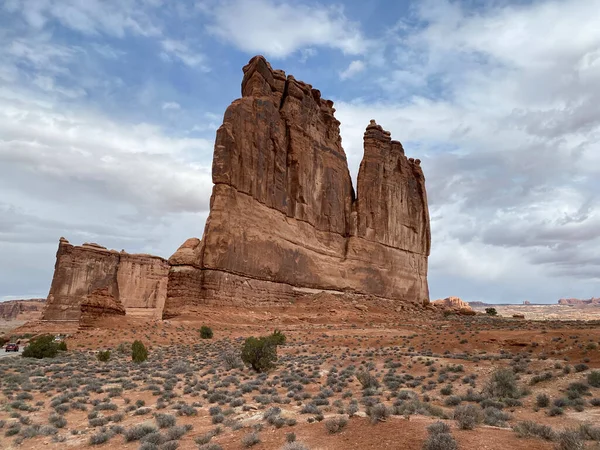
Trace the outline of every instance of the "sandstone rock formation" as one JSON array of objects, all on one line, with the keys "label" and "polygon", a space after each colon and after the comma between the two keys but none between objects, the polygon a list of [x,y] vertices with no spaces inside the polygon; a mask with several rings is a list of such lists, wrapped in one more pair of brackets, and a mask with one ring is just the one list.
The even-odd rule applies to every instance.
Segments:
[{"label": "sandstone rock formation", "polygon": [[171,257],[167,299],[163,317],[170,317],[207,303],[241,305],[289,302],[299,295],[323,290],[376,296],[417,304],[428,303],[427,263],[430,247],[429,219],[424,178],[419,161],[406,157],[400,142],[391,140],[390,134],[372,120],[364,135],[364,157],[360,167],[356,195],[353,188],[332,102],[322,98],[319,91],[280,70],[273,70],[262,56],[253,58],[243,70],[242,98],[234,101],[225,112],[223,124],[217,131],[213,163],[213,188],[209,214],[202,240],[190,239]]},{"label": "sandstone rock formation", "polygon": [[110,291],[109,287],[104,287],[95,290],[86,296],[80,306],[80,310],[81,314],[79,320],[79,328],[89,328],[96,324],[99,320],[104,320],[111,317],[118,316],[124,316],[126,312],[121,301],[116,298]]},{"label": "sandstone rock formation", "polygon": [[85,244],[81,246],[73,246],[65,239],[61,237],[57,254],[54,274],[45,309],[42,315],[42,320],[65,320],[78,321],[81,314],[81,306],[89,294],[107,291],[105,296],[112,296],[129,314],[139,314],[156,317],[161,317],[166,295],[169,264],[163,259],[155,256],[140,254],[130,254],[107,249],[97,244]]},{"label": "sandstone rock formation", "polygon": [[446,308],[459,310],[462,309],[470,310],[472,309],[469,303],[465,302],[458,297],[451,296],[444,299],[438,299],[433,301],[432,304],[435,306]]},{"label": "sandstone rock formation", "polygon": [[596,298],[592,297],[592,298],[586,300],[571,298],[563,299],[559,299],[558,302],[559,305],[581,306],[586,305],[600,305],[600,298]]},{"label": "sandstone rock formation", "polygon": [[7,321],[28,319],[35,318],[41,311],[44,305],[45,299],[24,299],[22,300],[11,300],[3,302],[0,302],[0,319]]}]

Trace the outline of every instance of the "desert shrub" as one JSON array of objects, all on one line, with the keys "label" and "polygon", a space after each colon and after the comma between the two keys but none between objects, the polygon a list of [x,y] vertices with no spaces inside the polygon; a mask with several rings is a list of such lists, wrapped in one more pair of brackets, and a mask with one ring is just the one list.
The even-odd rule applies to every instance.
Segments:
[{"label": "desert shrub", "polygon": [[202,326],[200,329],[200,337],[203,339],[211,339],[213,336],[213,332],[211,328],[207,326]]},{"label": "desert shrub", "polygon": [[447,396],[452,394],[452,385],[448,384],[449,385],[444,386],[440,391],[441,394]]},{"label": "desert shrub", "polygon": [[253,446],[261,442],[258,433],[254,432],[247,434],[242,438],[242,443],[243,447],[248,448]]},{"label": "desert shrub", "polygon": [[587,377],[587,381],[589,385],[593,387],[600,388],[600,371],[591,371],[588,375]]},{"label": "desert shrub", "polygon": [[367,371],[362,371],[362,370],[357,372],[355,376],[360,383],[363,389],[374,388],[379,388],[379,383],[376,377],[372,375]]},{"label": "desert shrub", "polygon": [[391,415],[391,411],[385,404],[379,403],[367,409],[367,413],[370,417],[371,423],[375,424],[379,421],[383,421]]},{"label": "desert shrub", "polygon": [[600,407],[600,398],[594,398],[590,400],[590,405],[594,406],[595,407]]},{"label": "desert shrub", "polygon": [[465,405],[460,405],[454,409],[454,418],[458,424],[459,428],[466,430],[471,430],[475,428],[482,420],[480,408],[476,406],[471,404]]},{"label": "desert shrub", "polygon": [[232,351],[230,351],[223,354],[222,357],[223,362],[226,369],[229,370],[239,368],[242,366],[242,362],[240,358],[237,354]]},{"label": "desert shrub", "polygon": [[548,411],[548,415],[552,417],[557,416],[564,414],[564,410],[559,406],[552,406]]},{"label": "desert shrub", "polygon": [[138,340],[135,340],[131,347],[132,360],[137,363],[140,363],[147,360],[148,352],[146,348],[142,342]]},{"label": "desert shrub", "polygon": [[123,434],[126,442],[137,441],[148,435],[157,431],[156,427],[146,424],[139,424],[141,425],[136,425],[131,428],[126,430]]},{"label": "desert shrub", "polygon": [[296,434],[293,432],[289,432],[291,433],[286,433],[286,442],[290,443],[291,442],[295,442],[296,440]]},{"label": "desert shrub", "polygon": [[329,434],[333,434],[341,432],[343,428],[347,425],[348,421],[345,417],[336,417],[328,419],[324,422],[325,428]]},{"label": "desert shrub", "polygon": [[109,441],[114,435],[115,434],[109,431],[106,431],[102,432],[102,431],[92,435],[89,440],[90,445],[100,445],[105,443]]},{"label": "desert shrub", "polygon": [[63,340],[58,343],[58,350],[61,351],[67,351],[67,346],[66,341]]},{"label": "desert shrub", "polygon": [[458,450],[458,446],[455,440],[450,433],[437,433],[435,434],[430,434],[424,443],[423,450]]},{"label": "desert shrub", "polygon": [[260,338],[250,337],[246,339],[242,348],[241,358],[243,362],[257,372],[265,372],[273,368],[277,358],[277,345],[268,336],[258,337]]},{"label": "desert shrub", "polygon": [[298,442],[287,442],[282,448],[281,446],[281,450],[309,450],[309,449],[305,444]]},{"label": "desert shrub", "polygon": [[427,427],[427,431],[431,434],[435,434],[450,433],[450,429],[449,425],[443,422],[439,421],[437,421]]},{"label": "desert shrub", "polygon": [[558,433],[557,439],[556,450],[584,450],[585,446],[584,442],[578,430],[566,430]]},{"label": "desert shrub", "polygon": [[98,351],[96,358],[101,362],[105,362],[109,361],[111,354],[112,353],[108,350],[104,351]]},{"label": "desert shrub", "polygon": [[67,425],[67,421],[63,416],[56,414],[50,414],[48,421],[53,425],[58,428],[63,428]]},{"label": "desert shrub", "polygon": [[544,394],[538,394],[536,398],[536,405],[541,408],[544,408],[548,406],[550,402],[550,399],[548,395]]},{"label": "desert shrub", "polygon": [[484,423],[487,425],[501,427],[508,427],[507,421],[512,417],[508,414],[499,409],[492,407],[488,407],[484,409]]},{"label": "desert shrub", "polygon": [[198,450],[223,450],[221,446],[219,444],[213,443],[212,444],[208,443],[206,444],[200,445],[198,448]]},{"label": "desert shrub", "polygon": [[581,363],[575,365],[574,368],[576,372],[582,372],[587,370],[590,368],[585,364]]},{"label": "desert shrub", "polygon": [[176,422],[176,420],[175,416],[169,414],[159,413],[154,415],[157,425],[161,428],[168,428],[174,426]]},{"label": "desert shrub", "polygon": [[519,391],[514,373],[511,369],[503,368],[505,369],[498,369],[493,372],[485,388],[485,393],[491,397],[496,398],[519,398]]},{"label": "desert shrub", "polygon": [[59,345],[54,341],[54,337],[51,335],[42,335],[30,341],[28,345],[24,350],[22,354],[23,357],[40,359],[45,358],[51,358],[55,357],[58,353],[59,349]]},{"label": "desert shrub", "polygon": [[589,423],[581,424],[579,430],[580,434],[584,439],[596,441],[600,442],[600,427],[595,427]]},{"label": "desert shrub", "polygon": [[490,316],[496,316],[497,314],[497,310],[495,308],[491,307],[485,309],[486,314]]},{"label": "desert shrub", "polygon": [[530,437],[538,438],[550,441],[555,439],[556,435],[552,428],[550,426],[539,424],[535,422],[531,421],[522,421],[513,426],[513,431],[521,438],[532,438]]}]

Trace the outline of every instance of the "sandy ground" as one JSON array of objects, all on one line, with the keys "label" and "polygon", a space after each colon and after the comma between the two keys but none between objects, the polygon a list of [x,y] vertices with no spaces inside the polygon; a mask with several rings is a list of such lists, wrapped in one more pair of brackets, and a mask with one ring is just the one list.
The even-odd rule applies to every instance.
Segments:
[{"label": "sandy ground", "polygon": [[[600,399],[600,388],[588,386],[579,403],[561,407],[561,415],[551,416],[549,407],[537,407],[537,395],[547,394],[552,402],[566,398],[572,383],[587,383],[588,374],[600,367],[600,321],[538,320],[503,318],[448,316],[432,312],[412,310],[397,312],[387,303],[368,305],[367,311],[339,300],[317,299],[273,308],[203,308],[201,313],[163,321],[149,321],[124,317],[104,323],[102,327],[83,330],[70,329],[69,351],[54,360],[29,361],[11,358],[0,360],[0,421],[5,421],[0,433],[0,448],[88,448],[91,437],[101,433],[102,427],[121,426],[127,430],[140,423],[154,423],[153,413],[174,414],[178,425],[191,425],[191,429],[177,441],[181,449],[199,449],[195,439],[216,428],[208,411],[219,403],[210,401],[211,394],[223,392],[227,399],[220,404],[227,420],[221,424],[222,432],[210,440],[225,449],[243,449],[242,439],[262,423],[257,449],[281,449],[289,432],[310,449],[421,449],[428,436],[427,426],[440,419],[451,427],[451,433],[461,449],[552,449],[555,443],[537,439],[520,439],[510,427],[526,419],[553,427],[556,432],[585,423],[600,425],[600,407],[592,405],[592,399]],[[499,368],[511,368],[524,395],[514,404],[502,405],[509,417],[503,426],[478,425],[474,430],[460,430],[453,418],[454,406],[448,404],[448,397],[484,393],[491,374]],[[279,328],[287,337],[287,343],[278,349],[278,366],[263,377],[246,368],[224,368],[224,354],[237,353],[245,337],[269,334]],[[59,395],[71,392],[81,396],[86,412],[73,407],[62,413],[68,424],[51,435],[24,437],[27,426],[48,425]],[[431,411],[392,414],[383,421],[370,421],[368,401],[375,399],[396,413],[395,404],[407,406],[399,391],[409,391]],[[115,411],[97,411],[101,415],[123,414],[120,421],[95,426],[87,417],[103,402],[114,404]],[[339,433],[329,434],[324,423],[334,417],[347,417],[352,399],[358,403],[358,412]],[[127,348],[135,340],[141,340],[149,349],[149,362],[138,365],[131,361]],[[297,423],[277,428],[262,418],[265,411],[274,406],[281,408],[281,416]],[[141,441],[127,442],[117,433],[97,448],[141,449]],[[355,375],[363,369],[379,380],[379,387],[370,392],[364,390]],[[329,394],[320,408],[323,420],[302,412],[305,405]],[[65,324],[37,325],[16,332],[64,331]],[[94,357],[99,349],[112,349],[111,361],[100,364]],[[22,420],[28,422],[16,436],[5,436],[8,426]],[[32,395],[23,401],[35,411],[21,411],[15,401],[24,390]],[[196,407],[196,416],[176,415],[181,402]],[[209,325],[215,333],[211,340],[199,339],[199,327]],[[243,384],[257,382],[257,390],[242,393]],[[140,416],[130,406],[139,400],[144,402]],[[106,395],[115,386],[123,389],[110,398]],[[395,377],[402,380],[398,388],[388,383]],[[461,404],[473,404],[483,411],[476,401],[462,400]],[[452,393],[446,396],[442,390],[450,384]],[[548,378],[535,382],[535,378],[550,372]],[[243,406],[233,406],[232,399],[243,401]],[[174,397],[157,401],[170,391]],[[172,382],[172,392],[163,387]],[[116,350],[121,343],[125,353]]]}]

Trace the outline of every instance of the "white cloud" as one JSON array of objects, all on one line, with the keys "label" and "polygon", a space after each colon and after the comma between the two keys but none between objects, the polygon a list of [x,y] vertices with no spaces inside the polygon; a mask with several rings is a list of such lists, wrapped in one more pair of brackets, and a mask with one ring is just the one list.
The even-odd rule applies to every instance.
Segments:
[{"label": "white cloud", "polygon": [[[600,277],[600,188],[600,113],[594,105],[600,104],[600,74],[598,64],[600,33],[596,19],[600,1],[550,1],[516,6],[493,4],[476,13],[464,10],[457,2],[437,1],[420,2],[416,19],[424,28],[399,25],[397,37],[387,43],[392,58],[378,82],[387,91],[386,101],[335,102],[353,177],[362,154],[362,132],[373,117],[403,143],[409,156],[422,159],[427,183],[432,221],[432,247],[430,280],[433,296],[461,295],[471,299],[519,301],[527,298],[551,303],[561,296],[591,297]],[[552,33],[548,33],[548,23],[552,23]]]},{"label": "white cloud", "polygon": [[340,78],[343,80],[354,77],[356,75],[364,71],[366,66],[364,62],[360,60],[353,60],[349,65],[344,71],[340,72]]},{"label": "white cloud", "polygon": [[152,2],[145,2],[141,0],[84,0],[22,0],[18,1],[12,0],[5,3],[4,8],[10,12],[20,12],[30,26],[41,29],[45,27],[50,21],[57,21],[63,26],[75,31],[89,35],[105,34],[122,38],[128,33],[146,36],[156,36],[161,34],[160,28],[155,24],[147,13],[148,9],[152,6]]},{"label": "white cloud", "polygon": [[163,50],[161,53],[161,57],[167,61],[178,60],[191,67],[199,67],[201,70],[208,71],[208,67],[203,64],[205,60],[204,55],[189,48],[188,44],[184,42],[170,39],[166,39],[161,42],[161,46]]},{"label": "white cloud", "polygon": [[163,102],[162,109],[165,110],[178,110],[181,108],[178,102],[165,102],[164,104]]},{"label": "white cloud", "polygon": [[219,3],[208,12],[215,23],[209,27],[211,32],[245,52],[254,53],[261,53],[274,58],[283,58],[297,51],[312,47],[327,47],[340,50],[346,54],[356,55],[365,52],[369,45],[357,24],[347,19],[341,7],[337,6],[324,6],[319,4],[285,3],[275,0],[226,0]]}]

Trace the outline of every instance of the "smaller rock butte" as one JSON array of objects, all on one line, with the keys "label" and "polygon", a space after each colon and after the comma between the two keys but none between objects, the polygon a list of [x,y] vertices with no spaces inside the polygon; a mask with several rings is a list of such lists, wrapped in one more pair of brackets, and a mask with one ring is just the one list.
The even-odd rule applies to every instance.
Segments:
[{"label": "smaller rock butte", "polygon": [[123,251],[109,250],[97,244],[86,243],[81,246],[73,246],[65,238],[61,238],[56,256],[55,270],[50,290],[41,320],[62,321],[80,321],[81,307],[91,293],[95,299],[111,297],[131,315],[140,315],[160,319],[166,296],[167,280],[169,265],[166,260],[159,257],[143,254],[129,254]]},{"label": "smaller rock butte", "polygon": [[451,296],[444,299],[438,299],[433,301],[432,304],[435,306],[453,309],[466,309],[470,310],[472,309],[470,304],[462,300],[458,297]]}]

